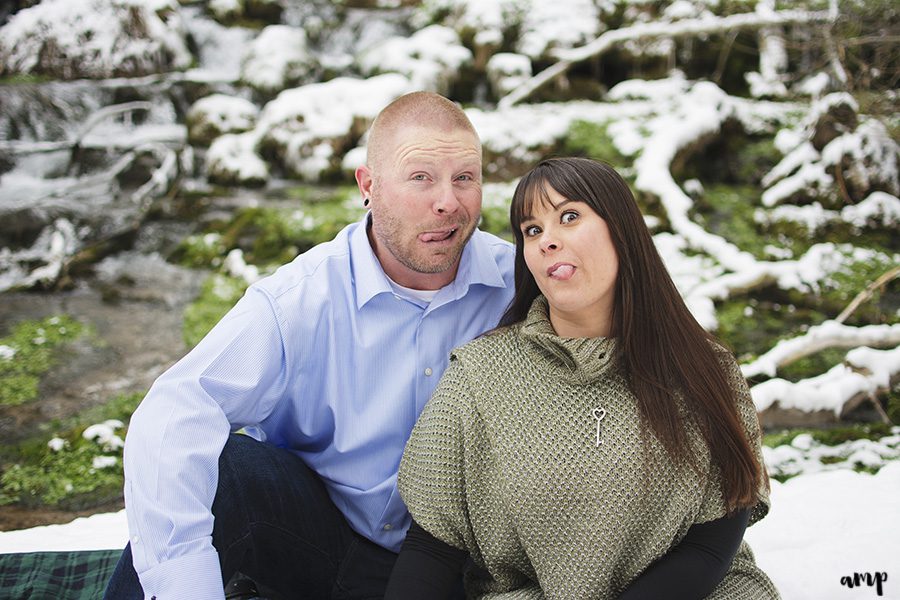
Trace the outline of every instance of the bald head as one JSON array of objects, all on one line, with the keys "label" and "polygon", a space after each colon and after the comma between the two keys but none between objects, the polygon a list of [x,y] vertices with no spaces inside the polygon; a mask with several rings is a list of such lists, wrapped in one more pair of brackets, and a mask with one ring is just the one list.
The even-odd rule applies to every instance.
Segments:
[{"label": "bald head", "polygon": [[395,132],[405,127],[427,127],[448,130],[464,130],[470,132],[477,140],[478,136],[472,124],[464,112],[457,104],[438,94],[430,92],[415,92],[399,97],[382,110],[370,128],[367,145],[367,165],[376,170],[380,161],[389,153],[390,142]]}]

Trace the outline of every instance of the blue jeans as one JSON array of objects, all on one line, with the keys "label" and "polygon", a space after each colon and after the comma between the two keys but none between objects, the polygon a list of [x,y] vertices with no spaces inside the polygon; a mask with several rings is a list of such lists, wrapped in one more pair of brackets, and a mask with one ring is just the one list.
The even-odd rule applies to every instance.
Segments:
[{"label": "blue jeans", "polygon": [[[212,510],[214,516],[213,543],[219,554],[224,586],[237,571],[253,579],[263,591],[288,598],[319,599],[381,599],[397,555],[354,533],[330,499],[319,477],[292,453],[238,434],[231,434],[219,459],[219,482]],[[132,563],[131,548],[127,545],[106,590],[107,600],[142,600],[144,596]]]}]

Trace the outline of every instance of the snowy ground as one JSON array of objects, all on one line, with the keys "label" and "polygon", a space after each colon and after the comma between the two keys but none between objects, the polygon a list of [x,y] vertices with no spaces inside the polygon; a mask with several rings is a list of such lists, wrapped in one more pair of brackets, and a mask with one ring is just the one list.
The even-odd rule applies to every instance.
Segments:
[{"label": "snowy ground", "polygon": [[[900,460],[888,464],[874,475],[844,469],[800,475],[782,483],[772,481],[772,509],[768,516],[748,530],[746,538],[754,550],[759,564],[773,579],[785,600],[861,600],[875,598],[900,600],[900,512],[897,508],[897,496],[900,489]],[[53,525],[18,531],[0,532],[0,552],[24,552],[48,550],[123,548],[128,536],[125,516],[123,511],[77,519],[67,525]],[[874,576],[876,572],[888,574],[882,585],[883,596],[878,596],[876,589],[865,584],[851,589],[841,584],[841,579],[857,573],[870,573]]]}]

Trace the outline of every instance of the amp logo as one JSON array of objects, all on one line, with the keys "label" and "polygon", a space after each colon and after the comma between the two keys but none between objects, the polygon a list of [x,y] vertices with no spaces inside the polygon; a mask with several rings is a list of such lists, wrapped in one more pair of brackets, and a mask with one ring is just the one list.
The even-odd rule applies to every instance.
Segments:
[{"label": "amp logo", "polygon": [[851,589],[865,585],[871,587],[875,586],[878,597],[883,595],[883,583],[888,580],[888,574],[884,572],[867,573],[854,573],[849,576],[843,576],[840,580],[841,584]]}]

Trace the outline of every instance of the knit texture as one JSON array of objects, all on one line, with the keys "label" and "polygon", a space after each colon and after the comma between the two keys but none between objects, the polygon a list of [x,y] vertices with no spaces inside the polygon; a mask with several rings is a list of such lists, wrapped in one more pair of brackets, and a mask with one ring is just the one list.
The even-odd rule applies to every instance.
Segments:
[{"label": "knit texture", "polygon": [[[643,444],[636,401],[617,366],[614,338],[573,339],[557,337],[548,319],[546,301],[539,296],[523,323],[478,339],[453,352],[450,365],[412,432],[400,468],[399,489],[414,519],[435,537],[469,552],[477,568],[466,574],[466,587],[469,598],[496,599],[613,599],[647,567],[682,539],[691,525],[723,517],[726,513],[718,471],[710,462],[709,452],[695,428],[687,428],[691,446],[698,457],[699,469],[674,463],[655,436]],[[743,542],[727,575],[709,598],[733,600],[779,598],[769,578],[756,566],[749,546]],[[761,464],[759,421],[746,384],[733,358],[723,351],[739,412]],[[768,512],[768,491],[762,488],[749,522],[754,523]],[[597,445],[598,422],[594,409],[605,409]]]}]

